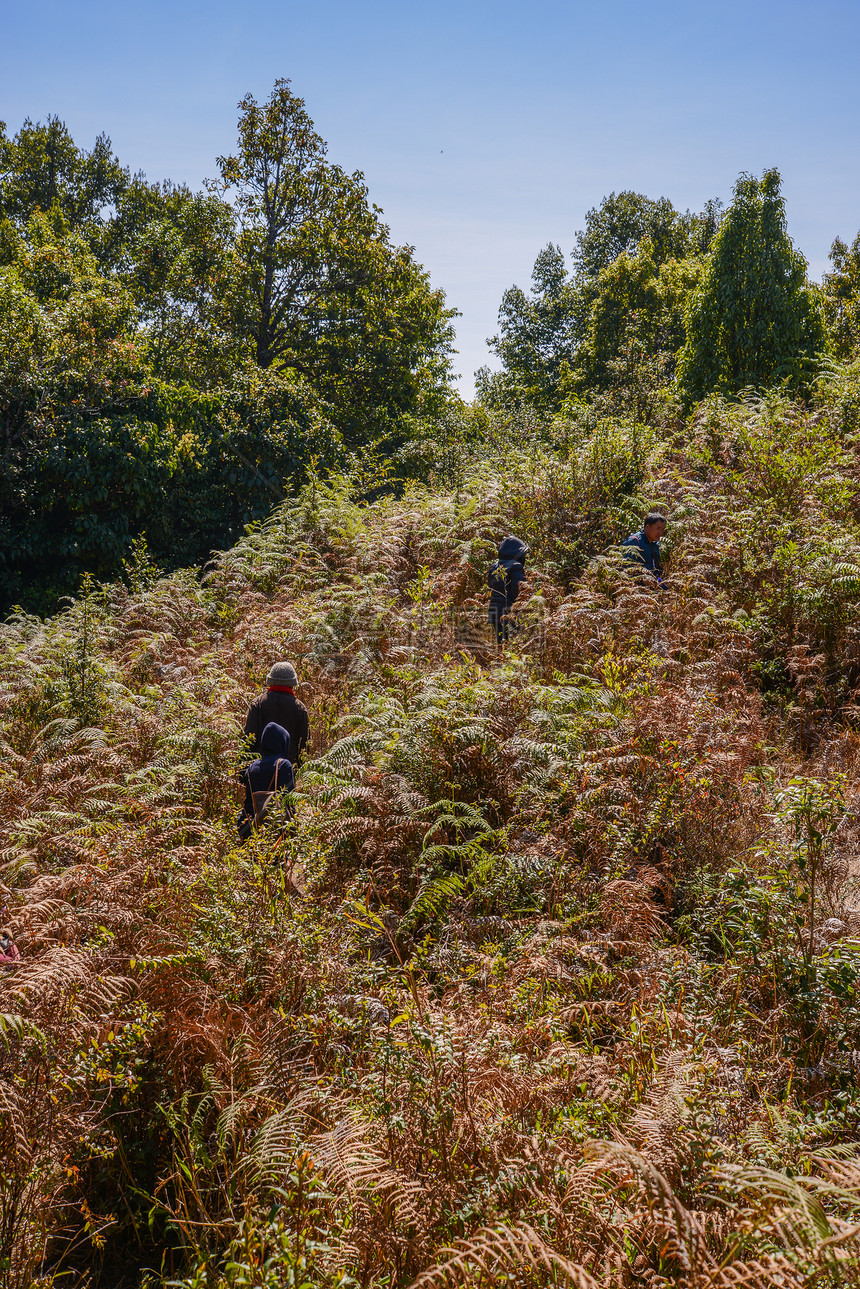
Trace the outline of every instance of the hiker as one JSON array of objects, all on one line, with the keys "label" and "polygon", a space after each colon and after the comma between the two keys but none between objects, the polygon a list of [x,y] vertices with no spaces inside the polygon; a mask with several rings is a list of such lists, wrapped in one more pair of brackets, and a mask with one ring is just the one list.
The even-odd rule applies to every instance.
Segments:
[{"label": "hiker", "polygon": [[667,523],[666,517],[653,510],[646,515],[641,530],[627,537],[622,544],[622,553],[624,557],[644,567],[655,579],[660,587],[665,587],[659,543],[666,529]]},{"label": "hiker", "polygon": [[495,631],[497,644],[508,639],[510,630],[515,629],[510,620],[510,611],[519,593],[520,585],[526,576],[525,565],[528,548],[524,542],[513,536],[508,536],[500,545],[497,559],[490,567],[486,578],[491,591],[488,618]]},{"label": "hiker", "polygon": [[20,961],[21,957],[20,953],[12,938],[11,932],[8,928],[4,927],[0,929],[0,967],[11,967]]},{"label": "hiker", "polygon": [[275,793],[281,790],[293,792],[295,784],[293,767],[290,757],[290,734],[285,728],[274,722],[269,722],[264,729],[260,740],[261,756],[239,774],[245,788],[245,800],[236,822],[240,837],[243,841],[249,838],[254,827],[260,825],[271,806]]},{"label": "hiker", "polygon": [[296,670],[291,663],[283,661],[272,665],[267,677],[267,692],[258,696],[251,705],[245,722],[244,733],[251,736],[250,750],[259,755],[261,748],[261,736],[268,723],[273,722],[288,732],[292,756],[293,767],[300,768],[302,753],[308,741],[309,725],[308,711],[304,704],[294,696],[298,682]]}]

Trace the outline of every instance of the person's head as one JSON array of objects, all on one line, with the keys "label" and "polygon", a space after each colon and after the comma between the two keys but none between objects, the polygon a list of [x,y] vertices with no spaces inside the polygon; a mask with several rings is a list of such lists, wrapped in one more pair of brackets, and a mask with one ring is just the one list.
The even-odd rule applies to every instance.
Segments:
[{"label": "person's head", "polygon": [[526,559],[528,552],[528,548],[525,542],[514,536],[508,536],[500,545],[497,557],[501,560],[511,560],[519,562],[525,566]]},{"label": "person's head", "polygon": [[0,929],[0,942],[5,946],[12,942],[12,937],[11,930],[5,926]]},{"label": "person's head", "polygon": [[659,541],[665,531],[667,524],[667,518],[658,512],[652,511],[647,514],[643,522],[643,531],[647,540],[652,541]]},{"label": "person's head", "polygon": [[287,730],[275,722],[268,722],[263,730],[260,742],[261,755],[265,757],[272,757],[289,758],[290,748],[290,736]]},{"label": "person's head", "polygon": [[294,688],[298,682],[297,674],[293,665],[286,661],[275,662],[270,669],[266,679],[268,686],[278,686],[286,688]]}]

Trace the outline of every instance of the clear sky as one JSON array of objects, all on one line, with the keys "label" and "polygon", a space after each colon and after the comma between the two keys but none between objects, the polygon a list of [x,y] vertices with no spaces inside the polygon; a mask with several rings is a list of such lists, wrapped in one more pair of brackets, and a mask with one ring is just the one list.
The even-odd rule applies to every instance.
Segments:
[{"label": "clear sky", "polygon": [[302,0],[107,2],[103,0],[45,0],[37,5],[0,0],[0,116],[14,132],[25,118],[59,114],[83,147],[104,129],[123,163],[150,176],[200,184],[235,140],[236,102],[249,90],[263,100],[277,77],[289,77],[329,146],[330,158],[350,169],[361,169],[398,242],[408,242],[459,311],[457,368],[467,395],[475,368],[488,360],[485,338],[494,332],[501,294],[512,282],[527,287],[535,254],[550,240],[569,250],[587,210],[613,190],[630,188],[698,210],[711,195],[727,200],[738,173],[778,165],[783,175],[790,231],[816,277],[825,270],[832,237],[852,238],[860,227],[860,0],[724,0],[718,5],[676,0],[534,0],[530,3],[474,0]]}]

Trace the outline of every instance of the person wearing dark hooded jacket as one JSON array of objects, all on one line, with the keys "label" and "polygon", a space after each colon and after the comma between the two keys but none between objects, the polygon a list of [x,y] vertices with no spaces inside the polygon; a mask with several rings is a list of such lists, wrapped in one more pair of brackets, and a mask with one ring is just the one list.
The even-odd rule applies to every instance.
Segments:
[{"label": "person wearing dark hooded jacket", "polygon": [[500,545],[497,559],[490,567],[487,578],[491,593],[488,615],[489,620],[495,631],[497,642],[508,639],[510,628],[509,612],[519,593],[520,585],[526,576],[525,565],[528,548],[524,542],[513,536],[508,536]]},{"label": "person wearing dark hooded jacket", "polygon": [[245,800],[237,821],[240,837],[244,840],[249,839],[254,824],[258,821],[259,807],[255,810],[254,793],[271,793],[281,790],[292,792],[295,786],[293,767],[290,757],[290,735],[286,729],[274,722],[270,722],[265,726],[260,740],[261,756],[242,771],[240,777],[245,787]]}]

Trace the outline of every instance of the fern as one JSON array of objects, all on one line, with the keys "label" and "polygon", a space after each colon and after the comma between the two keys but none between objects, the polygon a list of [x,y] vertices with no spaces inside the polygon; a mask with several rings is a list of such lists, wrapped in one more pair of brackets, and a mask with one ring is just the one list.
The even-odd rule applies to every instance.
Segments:
[{"label": "fern", "polygon": [[465,888],[465,882],[459,873],[447,873],[437,877],[427,877],[422,880],[417,893],[399,927],[401,933],[410,932],[423,923],[435,921],[445,913],[452,902]]}]

